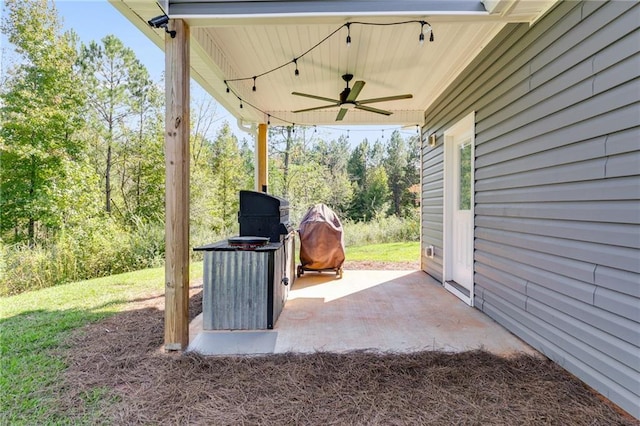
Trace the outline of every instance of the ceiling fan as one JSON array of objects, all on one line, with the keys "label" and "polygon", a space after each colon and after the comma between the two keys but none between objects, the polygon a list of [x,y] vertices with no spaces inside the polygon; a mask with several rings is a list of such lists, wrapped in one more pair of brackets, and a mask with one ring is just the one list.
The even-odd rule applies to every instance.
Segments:
[{"label": "ceiling fan", "polygon": [[354,108],[388,116],[392,114],[392,112],[367,106],[365,104],[412,98],[412,94],[407,94],[384,97],[368,99],[357,101],[356,99],[360,93],[365,84],[362,80],[356,81],[352,88],[349,87],[349,83],[353,78],[353,74],[345,74],[341,77],[346,83],[346,87],[339,95],[339,100],[308,94],[297,92],[292,92],[293,95],[300,96],[331,102],[331,104],[322,106],[293,111],[295,113],[305,112],[329,108],[341,107],[335,121],[341,121],[349,110]]}]

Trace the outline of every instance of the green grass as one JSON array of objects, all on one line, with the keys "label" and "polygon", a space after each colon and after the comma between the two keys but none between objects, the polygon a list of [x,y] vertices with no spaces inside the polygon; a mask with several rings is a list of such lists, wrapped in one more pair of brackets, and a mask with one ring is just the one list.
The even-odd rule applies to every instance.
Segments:
[{"label": "green grass", "polygon": [[[164,268],[154,268],[46,288],[0,299],[0,425],[65,424],[72,424],[72,419],[53,417],[51,408],[56,404],[54,391],[60,375],[66,367],[60,354],[66,337],[75,329],[122,311],[127,303],[139,297],[163,291],[164,285]],[[361,260],[393,262],[416,261],[419,257],[419,242],[403,242],[346,247],[347,260]],[[87,395],[85,403],[90,407],[101,398],[102,390],[96,389],[94,394]],[[202,276],[202,262],[191,264],[191,277],[196,278]],[[85,423],[92,423],[90,414]]]},{"label": "green grass", "polygon": [[369,261],[392,262],[407,262],[418,261],[420,254],[420,242],[400,242],[398,243],[392,243],[376,244],[361,246],[350,246],[346,248],[346,259],[350,261]]},{"label": "green grass", "polygon": [[[66,337],[73,330],[89,323],[94,322],[121,311],[127,303],[139,297],[164,290],[164,268],[149,269],[52,287],[0,299],[0,424],[60,424],[69,423],[68,419],[52,418],[47,414],[55,403],[51,388],[65,367],[63,360],[55,353],[55,349],[61,348]],[[191,264],[191,278],[202,276],[202,263]]]}]

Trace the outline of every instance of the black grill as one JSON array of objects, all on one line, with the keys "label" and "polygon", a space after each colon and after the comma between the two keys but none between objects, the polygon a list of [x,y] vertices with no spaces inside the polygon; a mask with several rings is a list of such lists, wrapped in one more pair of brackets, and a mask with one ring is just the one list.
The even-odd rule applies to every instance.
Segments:
[{"label": "black grill", "polygon": [[288,235],[292,228],[289,223],[289,201],[275,196],[260,192],[242,190],[240,193],[240,205],[238,217],[240,227],[239,232],[240,236],[248,236],[269,237],[271,242],[280,242],[283,235]]}]

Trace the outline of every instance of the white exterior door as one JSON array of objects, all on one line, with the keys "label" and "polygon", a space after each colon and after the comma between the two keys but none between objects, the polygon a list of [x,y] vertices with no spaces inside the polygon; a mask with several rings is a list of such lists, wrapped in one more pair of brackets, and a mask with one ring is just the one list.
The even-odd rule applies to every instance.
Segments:
[{"label": "white exterior door", "polygon": [[450,129],[445,132],[445,197],[444,274],[444,286],[470,305],[473,305],[473,261],[474,227],[473,197],[474,141],[474,115],[471,114]]}]

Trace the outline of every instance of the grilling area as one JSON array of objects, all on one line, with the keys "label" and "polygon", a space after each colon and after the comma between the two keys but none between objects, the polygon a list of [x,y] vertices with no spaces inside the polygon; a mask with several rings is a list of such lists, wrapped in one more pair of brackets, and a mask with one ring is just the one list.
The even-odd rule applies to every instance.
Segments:
[{"label": "grilling area", "polygon": [[296,275],[296,234],[289,222],[289,204],[287,200],[260,192],[240,191],[239,236],[193,249],[204,252],[203,311],[190,325],[188,350],[205,355],[263,354],[293,352],[305,353],[318,351],[341,352],[356,350],[370,350],[380,352],[408,352],[422,350],[441,350],[455,352],[482,348],[501,355],[535,351],[482,313],[462,303],[423,271],[375,271],[349,270],[339,274],[320,270]]}]

